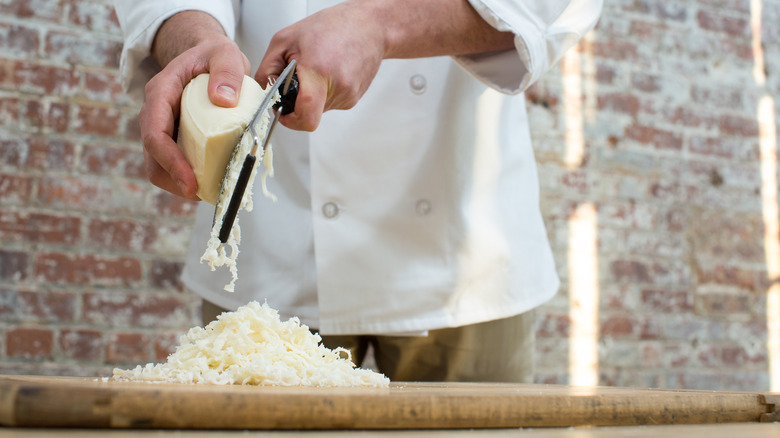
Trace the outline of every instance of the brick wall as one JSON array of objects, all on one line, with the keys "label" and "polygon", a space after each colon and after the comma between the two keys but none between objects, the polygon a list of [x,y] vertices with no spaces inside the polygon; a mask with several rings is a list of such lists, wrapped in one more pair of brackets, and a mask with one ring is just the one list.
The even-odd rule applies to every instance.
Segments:
[{"label": "brick wall", "polygon": [[176,337],[197,322],[197,300],[184,292],[178,281],[182,254],[186,248],[193,205],[156,189],[146,180],[136,118],[139,106],[124,95],[116,77],[122,42],[111,1],[45,0],[16,0],[0,2],[0,215],[0,373],[108,375],[113,367],[164,359],[176,343]]},{"label": "brick wall", "polygon": [[[601,24],[542,81],[529,91],[528,99],[543,191],[542,206],[563,282],[559,296],[538,311],[538,381],[554,383],[577,382],[577,372],[604,385],[760,390],[770,389],[767,292],[777,285],[778,268],[772,258],[777,238],[777,174],[774,97],[778,94],[780,1],[723,0],[668,2],[660,0],[608,0]],[[145,179],[136,118],[138,105],[124,96],[116,81],[121,38],[109,1],[49,0],[8,0],[0,5],[0,373],[107,375],[112,367],[163,360],[176,342],[176,336],[197,322],[198,303],[176,281],[187,242],[193,205],[153,188]]]}]

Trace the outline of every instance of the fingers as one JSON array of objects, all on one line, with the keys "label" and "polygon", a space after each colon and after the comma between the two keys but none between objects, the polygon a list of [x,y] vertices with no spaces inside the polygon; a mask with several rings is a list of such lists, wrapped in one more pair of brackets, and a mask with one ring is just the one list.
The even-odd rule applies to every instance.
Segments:
[{"label": "fingers", "polygon": [[155,185],[174,194],[196,200],[198,185],[192,168],[177,145],[174,132],[175,124],[180,112],[181,97],[184,87],[196,76],[202,73],[210,73],[209,88],[209,97],[214,104],[229,107],[237,104],[243,78],[250,70],[249,61],[231,40],[208,45],[198,46],[183,53],[173,60],[159,73],[147,83],[145,90],[145,102],[139,115],[139,120],[144,148],[145,161],[149,180]]},{"label": "fingers", "polygon": [[[294,112],[280,117],[279,122],[290,129],[305,131],[314,131],[318,126],[325,110],[329,92],[328,79],[299,62],[296,68],[299,86]],[[273,45],[263,58],[255,76],[258,83],[265,84],[269,77],[276,78],[290,62],[285,58],[285,52],[273,50]],[[295,59],[295,55],[291,55],[290,59]]]},{"label": "fingers", "polygon": [[209,79],[208,92],[211,102],[216,105],[224,107],[235,107],[238,103],[239,97],[244,75],[249,74],[250,67],[248,59],[236,48],[235,52],[232,50],[220,51],[214,54],[208,61]]},{"label": "fingers", "polygon": [[345,2],[322,10],[277,32],[271,40],[255,77],[263,85],[268,76],[279,74],[292,58],[298,62],[299,89],[294,113],[280,117],[280,122],[291,129],[313,131],[318,127],[324,111],[335,109],[348,109],[354,107],[369,87],[378,70],[384,51],[383,40],[372,30],[361,26],[343,27],[345,13],[352,15],[354,22],[362,22],[364,15],[361,2]]},{"label": "fingers", "polygon": [[166,87],[154,79],[147,86],[147,95],[155,95],[157,99],[147,99],[142,108],[139,117],[147,174],[150,181],[155,185],[174,194],[196,200],[197,182],[191,167],[173,139],[174,123],[174,108],[173,101],[178,102],[174,91],[165,92]]},{"label": "fingers", "polygon": [[305,131],[313,131],[318,127],[325,109],[329,87],[327,79],[309,70],[305,70],[298,69],[299,88],[297,97],[295,101],[295,111],[279,118],[281,124],[291,129]]}]

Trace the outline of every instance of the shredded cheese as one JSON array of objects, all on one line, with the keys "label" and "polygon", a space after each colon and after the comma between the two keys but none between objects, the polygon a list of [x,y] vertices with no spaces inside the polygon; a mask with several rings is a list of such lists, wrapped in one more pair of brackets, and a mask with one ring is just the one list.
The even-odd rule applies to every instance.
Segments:
[{"label": "shredded cheese", "polygon": [[[228,206],[244,161],[243,157],[250,153],[254,145],[253,137],[247,135],[242,137],[233,154],[241,159],[231,159],[227,168],[216,205],[215,218],[204,253],[200,259],[200,263],[207,262],[213,272],[218,267],[227,266],[231,274],[231,282],[224,287],[224,291],[235,292],[235,284],[238,278],[237,260],[241,238],[238,214],[225,244],[220,241],[219,234],[222,224],[222,219]],[[269,142],[266,152],[259,147],[256,153],[257,161],[262,161],[264,170],[261,176],[261,182],[263,194],[275,202],[277,198],[267,190],[266,180],[268,176],[273,177],[272,146]],[[253,211],[253,185],[257,170],[257,164],[255,164],[248,181],[245,193],[238,210]],[[265,136],[269,128],[271,117],[270,111],[265,111],[258,121],[255,127],[256,134],[260,140]],[[270,106],[281,98],[277,91]]]},{"label": "shredded cheese", "polygon": [[128,381],[258,385],[331,387],[350,386],[389,387],[389,379],[382,374],[366,369],[356,368],[352,362],[350,352],[344,348],[329,349],[320,343],[322,338],[311,331],[295,317],[284,322],[280,320],[278,312],[267,305],[253,301],[233,312],[224,312],[204,328],[194,327],[180,338],[180,344],[166,363],[141,365],[131,370],[113,369],[113,380]]}]

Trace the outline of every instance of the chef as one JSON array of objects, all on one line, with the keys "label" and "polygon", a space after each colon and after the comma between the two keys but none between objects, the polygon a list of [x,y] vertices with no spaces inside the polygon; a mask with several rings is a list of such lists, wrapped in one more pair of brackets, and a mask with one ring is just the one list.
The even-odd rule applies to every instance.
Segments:
[{"label": "chef", "polygon": [[199,263],[211,226],[214,206],[200,202],[181,280],[203,300],[204,317],[208,322],[219,312],[257,299],[319,331],[327,347],[347,346],[359,365],[371,345],[378,368],[394,381],[488,381],[529,382],[533,380],[534,309],[556,294],[559,283],[539,207],[539,187],[523,92],[551,68],[598,21],[602,0],[243,0],[117,0],[115,6],[125,39],[120,73],[127,92],[145,99],[139,118],[150,182],[177,195],[197,200],[195,175],[175,143],[174,131],[183,87],[197,74],[210,72],[208,91],[214,105],[235,106],[243,75],[250,75],[263,85],[295,58],[300,86],[294,113],[282,117],[273,137],[275,177],[268,184],[277,201],[256,195],[254,212],[240,214],[242,236],[235,293],[222,291],[231,274]]}]

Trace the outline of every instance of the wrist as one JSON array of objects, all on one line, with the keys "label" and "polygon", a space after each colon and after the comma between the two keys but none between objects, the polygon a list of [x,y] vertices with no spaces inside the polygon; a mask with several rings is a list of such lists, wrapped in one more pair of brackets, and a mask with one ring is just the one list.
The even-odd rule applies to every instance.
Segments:
[{"label": "wrist", "polygon": [[500,32],[485,22],[467,0],[351,0],[352,5],[361,7],[366,21],[379,36],[383,48],[384,58],[412,58],[470,54],[504,50],[514,47],[514,35],[510,32]]},{"label": "wrist", "polygon": [[156,34],[151,49],[151,55],[163,68],[171,61],[185,51],[200,44],[224,38],[227,39],[227,35],[219,22],[209,14],[201,11],[188,10],[180,12],[170,17],[161,25]]}]

